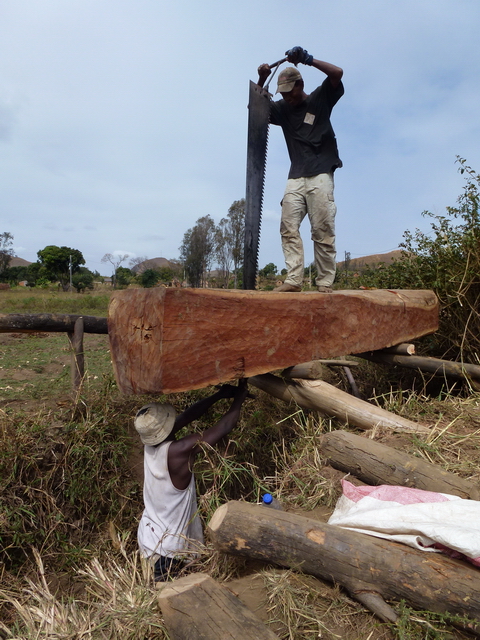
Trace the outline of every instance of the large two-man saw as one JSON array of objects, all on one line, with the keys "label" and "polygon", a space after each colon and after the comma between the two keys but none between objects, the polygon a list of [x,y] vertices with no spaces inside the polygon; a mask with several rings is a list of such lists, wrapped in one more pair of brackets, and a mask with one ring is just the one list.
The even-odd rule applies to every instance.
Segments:
[{"label": "large two-man saw", "polygon": [[[243,280],[243,289],[255,290],[258,264],[258,255],[266,160],[271,96],[267,87],[263,88],[251,81],[250,83],[247,146],[246,190],[245,205],[245,230]],[[279,65],[288,59],[284,58],[268,66],[276,71]]]}]

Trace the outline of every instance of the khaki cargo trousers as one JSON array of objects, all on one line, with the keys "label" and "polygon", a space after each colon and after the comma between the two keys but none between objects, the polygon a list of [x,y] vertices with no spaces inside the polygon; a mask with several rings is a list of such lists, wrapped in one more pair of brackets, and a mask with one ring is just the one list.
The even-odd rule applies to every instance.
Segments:
[{"label": "khaki cargo trousers", "polygon": [[304,271],[304,255],[303,244],[300,232],[300,226],[307,213],[309,218],[311,227],[311,235],[314,245],[314,259],[317,271],[316,285],[331,287],[334,280],[336,268],[335,227],[336,206],[334,200],[334,184],[333,173],[325,173],[310,177],[292,179],[288,179],[282,203],[282,213],[280,229],[283,250],[287,271],[285,283],[302,287]]}]

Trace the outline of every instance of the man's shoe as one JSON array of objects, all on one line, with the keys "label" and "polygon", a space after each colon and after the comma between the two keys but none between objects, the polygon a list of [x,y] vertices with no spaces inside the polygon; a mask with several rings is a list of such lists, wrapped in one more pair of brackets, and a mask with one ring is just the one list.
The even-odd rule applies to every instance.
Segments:
[{"label": "man's shoe", "polygon": [[325,286],[321,285],[317,287],[318,291],[322,293],[332,293],[332,288]]},{"label": "man's shoe", "polygon": [[302,287],[285,283],[273,289],[274,292],[300,292]]}]

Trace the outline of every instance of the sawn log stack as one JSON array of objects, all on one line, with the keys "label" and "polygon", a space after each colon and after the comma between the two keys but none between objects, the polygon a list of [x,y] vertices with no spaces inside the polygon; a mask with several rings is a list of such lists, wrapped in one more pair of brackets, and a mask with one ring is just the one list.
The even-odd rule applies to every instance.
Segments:
[{"label": "sawn log stack", "polygon": [[281,369],[312,360],[335,357],[381,349],[435,332],[438,327],[438,301],[433,291],[417,290],[344,290],[325,295],[314,292],[290,293],[210,289],[176,288],[155,288],[120,291],[113,294],[109,309],[108,328],[114,369],[120,390],[125,393],[166,393],[190,390]]}]

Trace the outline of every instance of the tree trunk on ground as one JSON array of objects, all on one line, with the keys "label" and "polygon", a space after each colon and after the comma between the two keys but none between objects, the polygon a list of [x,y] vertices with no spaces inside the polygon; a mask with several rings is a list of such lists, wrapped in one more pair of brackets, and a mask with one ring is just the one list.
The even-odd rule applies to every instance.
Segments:
[{"label": "tree trunk on ground", "polygon": [[297,569],[315,576],[344,586],[354,598],[358,599],[383,620],[395,620],[396,614],[383,600],[404,600],[414,608],[466,616],[475,621],[480,621],[480,572],[466,563],[436,553],[422,552],[404,545],[366,535],[282,511],[272,510],[259,505],[233,501],[223,505],[215,511],[208,528],[215,547],[222,552],[254,558]]},{"label": "tree trunk on ground", "polygon": [[159,593],[158,600],[171,640],[222,640],[226,638],[233,640],[278,640],[278,636],[271,631],[231,592],[205,573],[195,573],[166,584]]},{"label": "tree trunk on ground", "polygon": [[300,380],[293,382],[289,382],[270,374],[248,378],[250,384],[274,396],[287,402],[295,402],[301,408],[320,412],[325,415],[336,417],[348,424],[365,430],[380,426],[397,432],[428,433],[430,429],[424,425],[410,421],[350,395],[323,381]]},{"label": "tree trunk on ground", "polygon": [[328,433],[322,436],[320,448],[322,455],[327,457],[329,463],[332,467],[353,475],[368,484],[373,485],[383,484],[413,487],[424,490],[456,495],[462,498],[480,499],[480,491],[474,484],[442,469],[438,466],[361,436],[339,430]]},{"label": "tree trunk on ground", "polygon": [[326,296],[316,292],[298,293],[178,288],[154,288],[119,291],[114,293],[110,302],[108,323],[112,358],[119,388],[124,393],[167,393],[194,389],[285,368],[313,360],[380,349],[434,332],[438,327],[438,302],[432,291],[338,291]]}]

